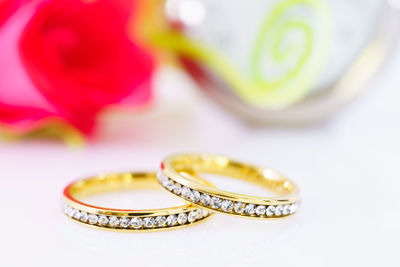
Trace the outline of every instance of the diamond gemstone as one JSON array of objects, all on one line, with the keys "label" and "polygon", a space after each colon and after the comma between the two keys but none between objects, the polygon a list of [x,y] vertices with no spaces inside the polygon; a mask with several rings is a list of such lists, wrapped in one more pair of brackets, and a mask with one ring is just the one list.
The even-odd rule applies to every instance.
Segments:
[{"label": "diamond gemstone", "polygon": [[234,206],[234,211],[237,213],[242,213],[245,209],[245,204],[241,202],[236,202]]},{"label": "diamond gemstone", "polygon": [[174,188],[175,187],[173,182],[169,180],[163,182],[163,186],[165,187],[170,191],[172,191]]},{"label": "diamond gemstone", "polygon": [[189,211],[188,217],[188,221],[190,222],[194,222],[197,218],[197,211],[191,211],[190,213]]},{"label": "diamond gemstone", "polygon": [[102,226],[106,226],[108,223],[108,218],[106,216],[102,215],[101,214],[98,218],[98,224]]},{"label": "diamond gemstone", "polygon": [[147,217],[143,219],[143,223],[146,228],[152,228],[154,225],[154,218],[152,217]]},{"label": "diamond gemstone", "polygon": [[129,218],[123,217],[121,217],[119,221],[119,223],[122,228],[126,228],[130,225],[130,221]]},{"label": "diamond gemstone", "polygon": [[191,194],[191,190],[187,187],[183,187],[181,191],[181,194],[184,198],[189,199],[190,199]]},{"label": "diamond gemstone", "polygon": [[257,215],[260,216],[264,215],[266,211],[266,206],[262,205],[258,205],[260,206],[257,206],[256,210],[255,210]]},{"label": "diamond gemstone", "polygon": [[201,209],[197,209],[196,212],[196,219],[198,220],[203,218],[203,213]]},{"label": "diamond gemstone", "polygon": [[210,206],[214,209],[216,209],[220,208],[222,204],[222,200],[220,198],[216,197],[212,197],[210,202]]},{"label": "diamond gemstone", "polygon": [[204,218],[206,217],[210,214],[212,214],[212,212],[207,211],[209,210],[201,209],[203,219]]},{"label": "diamond gemstone", "polygon": [[271,205],[267,207],[266,211],[266,215],[270,217],[274,215],[275,211],[275,207]]},{"label": "diamond gemstone", "polygon": [[283,211],[283,206],[279,205],[277,207],[276,205],[275,212],[275,216],[281,216]]},{"label": "diamond gemstone", "polygon": [[229,200],[225,200],[222,202],[221,209],[226,212],[230,212],[232,211],[234,206],[233,207],[233,202]]},{"label": "diamond gemstone", "polygon": [[137,217],[135,217],[131,219],[130,225],[135,229],[140,229],[142,227],[143,223],[142,219]]},{"label": "diamond gemstone", "polygon": [[208,194],[202,194],[200,198],[201,203],[206,206],[210,204],[211,198]]},{"label": "diamond gemstone", "polygon": [[174,226],[176,224],[177,220],[175,215],[169,215],[167,218],[167,222],[168,226]]},{"label": "diamond gemstone", "polygon": [[77,220],[80,220],[81,216],[81,212],[80,211],[75,209],[74,211],[73,218]]},{"label": "diamond gemstone", "polygon": [[83,222],[87,222],[88,218],[88,214],[85,212],[81,212],[81,215],[80,220]]},{"label": "diamond gemstone", "polygon": [[283,208],[282,214],[284,215],[288,215],[290,212],[290,206],[288,205],[284,205]]},{"label": "diamond gemstone", "polygon": [[119,221],[117,217],[115,216],[110,216],[109,219],[109,225],[112,227],[117,227],[119,225]]},{"label": "diamond gemstone", "polygon": [[164,216],[157,216],[155,220],[155,225],[159,227],[164,227],[166,225],[167,221],[166,217]]},{"label": "diamond gemstone", "polygon": [[93,214],[89,214],[88,216],[88,220],[89,224],[96,224],[98,220],[98,217],[97,216]]},{"label": "diamond gemstone", "polygon": [[187,221],[187,214],[185,213],[181,213],[178,215],[178,219],[177,220],[180,225],[181,223],[181,225],[186,223]]},{"label": "diamond gemstone", "polygon": [[197,191],[193,190],[191,193],[190,198],[191,202],[196,203],[200,201],[200,193]]},{"label": "diamond gemstone", "polygon": [[180,184],[176,183],[175,184],[175,188],[174,186],[173,192],[178,195],[182,194],[181,193],[182,188]]},{"label": "diamond gemstone", "polygon": [[296,212],[297,208],[297,205],[298,204],[294,203],[290,205],[290,214],[292,214]]},{"label": "diamond gemstone", "polygon": [[67,206],[65,210],[65,212],[68,216],[72,218],[75,212],[75,209],[69,206]]},{"label": "diamond gemstone", "polygon": [[245,213],[249,215],[254,215],[255,213],[255,205],[253,204],[247,204],[245,208]]}]

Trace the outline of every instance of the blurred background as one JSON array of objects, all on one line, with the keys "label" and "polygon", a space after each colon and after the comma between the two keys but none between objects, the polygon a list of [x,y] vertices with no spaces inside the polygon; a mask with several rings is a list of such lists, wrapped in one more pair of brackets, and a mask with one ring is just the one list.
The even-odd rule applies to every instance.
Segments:
[{"label": "blurred background", "polygon": [[[69,265],[73,263],[105,265],[126,263],[127,255],[132,255],[138,263],[145,264],[148,257],[152,257],[154,264],[173,265],[165,259],[179,257],[182,264],[203,265],[204,261],[190,245],[196,244],[216,263],[274,263],[285,265],[337,266],[345,260],[347,265],[396,265],[395,249],[399,237],[400,199],[396,188],[400,185],[397,172],[400,155],[399,93],[400,45],[397,38],[400,32],[400,2],[395,0],[274,0],[268,1],[152,0],[0,0],[0,197],[2,212],[0,230],[6,266]],[[217,216],[203,225],[169,233],[128,235],[96,231],[73,224],[64,218],[58,203],[63,187],[72,180],[100,172],[156,169],[164,156],[176,152],[207,152],[226,155],[244,161],[271,167],[285,173],[300,186],[303,204],[298,214],[288,219],[264,223]],[[216,184],[234,191],[243,185],[217,180]],[[125,196],[126,204],[142,205]],[[99,258],[106,253],[110,259]]]}]

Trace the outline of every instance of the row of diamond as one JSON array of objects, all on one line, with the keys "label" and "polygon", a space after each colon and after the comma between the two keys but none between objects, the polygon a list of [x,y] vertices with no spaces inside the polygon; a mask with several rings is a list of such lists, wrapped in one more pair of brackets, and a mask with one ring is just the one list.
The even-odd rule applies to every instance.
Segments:
[{"label": "row of diamond", "polygon": [[197,205],[198,205],[229,213],[247,216],[264,217],[277,217],[286,216],[295,213],[298,207],[298,203],[294,203],[283,205],[259,205],[251,203],[235,202],[227,199],[223,199],[219,197],[197,191],[185,186],[183,186],[165,175],[161,171],[157,173],[157,177],[163,187],[175,194]]},{"label": "row of diamond", "polygon": [[142,229],[151,229],[158,228],[173,227],[192,223],[203,219],[207,217],[211,214],[207,210],[199,209],[168,216],[138,217],[129,217],[111,216],[91,214],[74,208],[65,204],[64,207],[64,213],[71,218],[84,223],[110,228],[129,229],[139,230]]}]

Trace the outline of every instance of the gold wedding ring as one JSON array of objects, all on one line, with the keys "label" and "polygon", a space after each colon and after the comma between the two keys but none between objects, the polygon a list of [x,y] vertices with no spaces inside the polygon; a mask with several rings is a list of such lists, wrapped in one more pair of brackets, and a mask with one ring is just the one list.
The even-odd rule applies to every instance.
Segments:
[{"label": "gold wedding ring", "polygon": [[[295,213],[298,207],[299,199],[299,191],[297,186],[285,177],[270,169],[255,166],[235,161],[223,156],[218,156],[206,154],[179,154],[166,157],[161,165],[161,170],[157,175],[158,179],[162,186],[175,195],[200,207],[210,210],[225,214],[249,218],[255,218],[262,219],[282,217]],[[202,183],[199,177],[199,173],[222,175],[240,179],[250,182],[268,189],[276,193],[278,196],[271,197],[253,196],[228,192]],[[196,176],[189,173],[196,173]]]},{"label": "gold wedding ring", "polygon": [[160,209],[133,210],[123,209],[113,209],[96,206],[85,203],[81,199],[93,195],[113,191],[131,189],[140,189],[152,187],[159,188],[155,173],[149,173],[129,173],[111,174],[92,177],[76,181],[66,187],[63,194],[64,212],[68,217],[77,222],[88,226],[110,230],[132,232],[153,231],[173,229],[192,225],[203,221],[209,217],[212,213],[195,205],[188,203],[182,206]]}]

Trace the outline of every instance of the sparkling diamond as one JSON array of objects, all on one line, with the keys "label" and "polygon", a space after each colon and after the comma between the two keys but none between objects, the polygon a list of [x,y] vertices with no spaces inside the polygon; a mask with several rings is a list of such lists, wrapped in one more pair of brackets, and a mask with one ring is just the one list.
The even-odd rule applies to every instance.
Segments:
[{"label": "sparkling diamond", "polygon": [[210,204],[213,209],[217,209],[221,207],[222,203],[222,200],[220,198],[216,197],[212,197],[210,203]]},{"label": "sparkling diamond", "polygon": [[81,215],[80,220],[83,222],[87,222],[88,218],[88,214],[85,212],[81,212]]},{"label": "sparkling diamond", "polygon": [[77,220],[80,220],[81,216],[81,212],[80,211],[75,209],[74,211],[73,218]]},{"label": "sparkling diamond", "polygon": [[96,224],[98,219],[98,218],[97,216],[93,214],[89,214],[88,216],[88,220],[89,224]]},{"label": "sparkling diamond", "polygon": [[122,228],[126,228],[130,225],[130,221],[129,218],[123,217],[122,216],[119,220],[119,224]]},{"label": "sparkling diamond", "polygon": [[176,224],[177,220],[175,215],[169,215],[167,218],[167,222],[168,226],[174,226]]},{"label": "sparkling diamond", "polygon": [[266,215],[269,216],[269,217],[274,215],[275,211],[275,207],[271,205],[267,207],[266,211]]},{"label": "sparkling diamond", "polygon": [[202,194],[200,198],[201,203],[206,206],[210,204],[211,198],[208,194]]},{"label": "sparkling diamond", "polygon": [[155,221],[155,225],[159,227],[164,227],[166,225],[167,221],[166,217],[164,216],[160,216],[156,217]]},{"label": "sparkling diamond", "polygon": [[289,210],[290,208],[290,214],[292,214],[296,212],[297,208],[297,204],[296,203],[292,203],[294,204],[291,204]]},{"label": "sparkling diamond", "polygon": [[194,222],[197,218],[197,211],[191,211],[190,213],[189,211],[188,217],[188,221],[190,222]]},{"label": "sparkling diamond", "polygon": [[163,186],[166,188],[170,191],[171,191],[173,190],[175,186],[173,182],[169,180],[163,182]]},{"label": "sparkling diamond", "polygon": [[142,219],[137,217],[135,217],[131,219],[130,225],[135,229],[140,229],[142,227],[143,223]]},{"label": "sparkling diamond", "polygon": [[245,204],[241,202],[236,202],[234,206],[234,210],[236,213],[240,213],[244,212],[245,208]]},{"label": "sparkling diamond", "polygon": [[187,219],[187,214],[185,213],[181,213],[178,215],[178,219],[177,220],[180,225],[181,223],[181,225],[186,223],[188,218]]},{"label": "sparkling diamond", "polygon": [[283,206],[279,205],[277,207],[276,205],[275,212],[275,216],[281,216],[283,211]]},{"label": "sparkling diamond", "polygon": [[72,218],[75,212],[75,209],[69,206],[67,206],[65,211],[68,216]]},{"label": "sparkling diamond", "polygon": [[247,204],[245,208],[245,213],[249,215],[254,215],[255,213],[255,205],[253,204]]},{"label": "sparkling diamond", "polygon": [[115,216],[110,216],[109,219],[109,225],[112,227],[117,227],[119,225],[119,221],[117,217]]},{"label": "sparkling diamond", "polygon": [[201,209],[203,219],[204,218],[206,217],[210,214],[212,214],[212,212],[207,211],[209,210]]},{"label": "sparkling diamond", "polygon": [[264,215],[266,211],[266,206],[262,205],[260,205],[256,207],[256,211],[255,209],[257,215],[260,216]]},{"label": "sparkling diamond", "polygon": [[175,184],[175,188],[174,186],[173,192],[178,195],[180,195],[182,190],[182,188],[180,184],[176,183]]},{"label": "sparkling diamond", "polygon": [[143,219],[143,223],[146,228],[152,228],[154,225],[154,218],[152,217],[147,217]]},{"label": "sparkling diamond", "polygon": [[229,200],[225,200],[222,202],[221,209],[226,212],[230,212],[232,211],[234,206],[233,207],[233,202]]},{"label": "sparkling diamond", "polygon": [[102,215],[101,214],[98,218],[98,224],[102,226],[106,226],[108,223],[108,218],[106,216]]},{"label": "sparkling diamond", "polygon": [[190,199],[191,194],[191,190],[187,187],[183,187],[181,191],[181,194],[184,198],[189,199]]},{"label": "sparkling diamond", "polygon": [[290,212],[290,206],[288,205],[284,205],[283,208],[282,214],[284,215],[288,215]]},{"label": "sparkling diamond", "polygon": [[191,193],[191,194],[190,198],[191,202],[196,203],[200,201],[200,193],[197,191],[193,190]]},{"label": "sparkling diamond", "polygon": [[203,213],[201,209],[197,209],[196,212],[196,219],[198,220],[203,218]]}]

